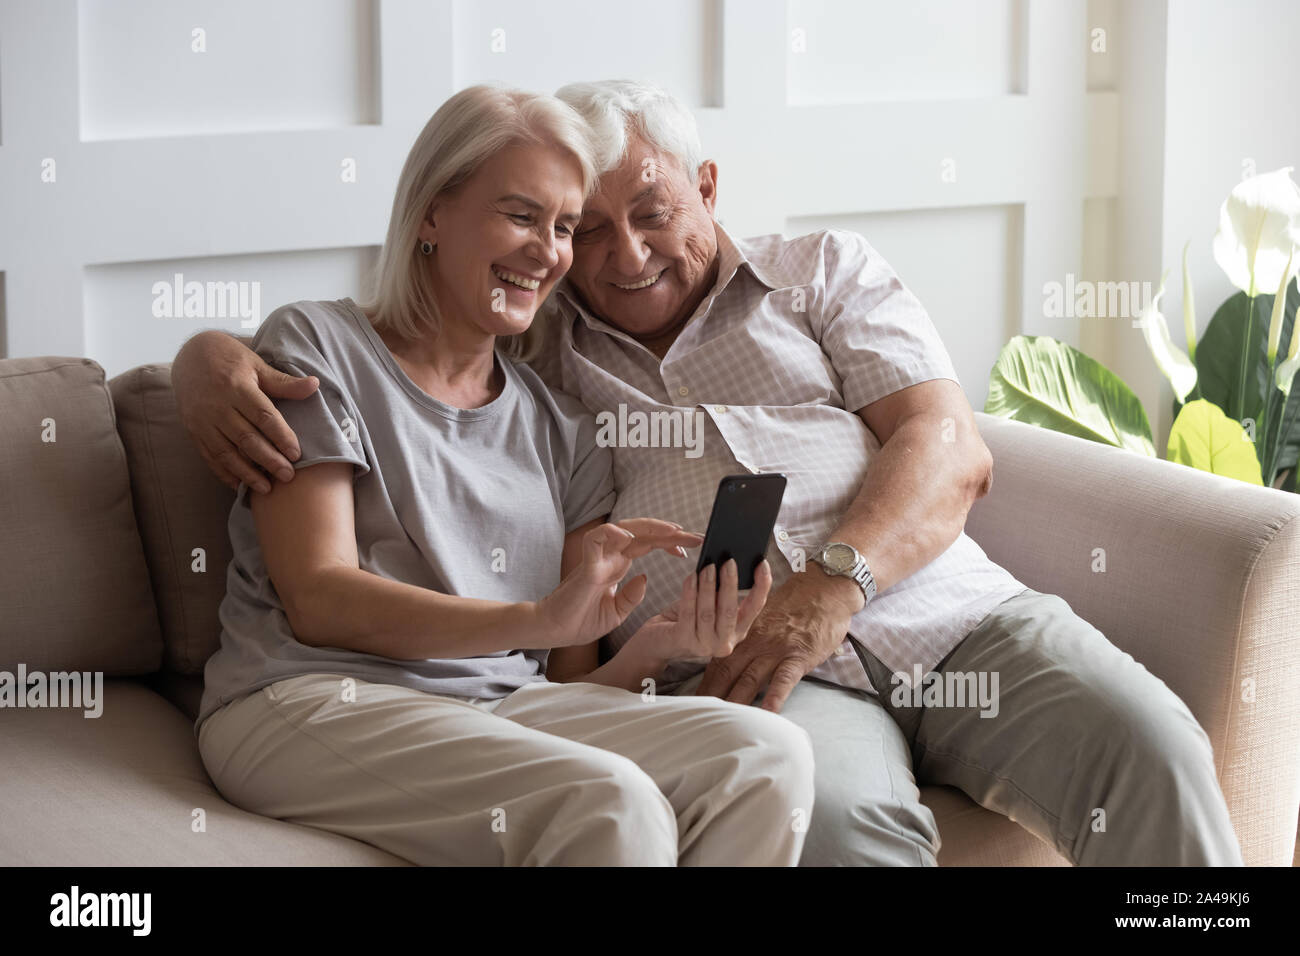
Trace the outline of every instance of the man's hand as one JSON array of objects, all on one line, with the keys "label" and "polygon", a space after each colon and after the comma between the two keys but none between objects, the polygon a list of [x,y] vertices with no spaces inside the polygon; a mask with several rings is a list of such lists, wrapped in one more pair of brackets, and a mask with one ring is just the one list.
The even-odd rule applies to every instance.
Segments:
[{"label": "man's hand", "polygon": [[774,591],[745,638],[728,657],[714,659],[706,669],[694,695],[719,697],[748,705],[766,687],[761,708],[778,713],[796,684],[810,671],[832,656],[847,635],[851,618],[863,605],[863,594],[856,584],[847,578],[826,575],[819,567],[811,566],[806,571],[794,574],[780,587]]},{"label": "man's hand", "polygon": [[320,383],[315,377],[297,378],[275,369],[237,339],[223,332],[207,331],[193,336],[182,348],[172,365],[172,383],[181,420],[211,471],[227,486],[237,488],[241,480],[260,493],[269,493],[271,486],[259,466],[286,483],[295,474],[291,463],[301,456],[296,437],[269,398],[302,399],[311,395]]},{"label": "man's hand", "polygon": [[728,657],[745,638],[763,607],[770,590],[772,577],[769,563],[764,559],[755,570],[753,586],[742,600],[738,592],[738,570],[734,559],[728,559],[719,571],[716,565],[710,564],[697,574],[693,571],[685,577],[679,599],[660,613],[647,620],[629,641],[648,645],[651,655],[666,662],[695,659],[701,662]]}]

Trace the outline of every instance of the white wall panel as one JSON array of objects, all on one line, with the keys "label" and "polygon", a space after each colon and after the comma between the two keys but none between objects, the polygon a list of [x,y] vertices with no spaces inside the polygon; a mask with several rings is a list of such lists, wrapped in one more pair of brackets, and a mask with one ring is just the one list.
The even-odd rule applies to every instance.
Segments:
[{"label": "white wall panel", "polygon": [[[1084,205],[1084,221],[1082,278],[1092,282],[1110,281],[1115,274],[1115,251],[1111,238],[1114,234],[1117,212],[1117,201],[1113,198],[1087,199]],[[1116,335],[1123,333],[1122,322],[1131,329],[1132,320],[1109,317],[1101,317],[1081,321],[1078,348],[1114,369],[1112,351]]]},{"label": "white wall panel", "polygon": [[786,231],[791,237],[827,227],[859,231],[924,305],[946,346],[966,395],[974,407],[982,409],[987,393],[988,374],[1006,340],[1019,330],[1020,206],[979,206],[963,208],[801,218],[790,219]]},{"label": "white wall panel", "polygon": [[[86,267],[83,285],[86,347],[111,377],[140,363],[142,353],[168,359],[190,335],[205,328],[223,328],[240,335],[250,335],[235,309],[208,309],[213,305],[235,305],[223,289],[209,301],[205,291],[203,315],[185,317],[183,301],[155,289],[156,282],[175,287],[178,273],[182,284],[238,284],[243,301],[257,300],[255,324],[280,305],[302,299],[361,298],[365,271],[374,263],[377,247],[120,263]],[[155,300],[172,307],[170,314],[154,315]]]},{"label": "white wall panel", "polygon": [[1117,4],[1119,0],[1088,0],[1087,10],[1088,24],[1088,34],[1086,41],[1088,50],[1086,79],[1088,91],[1114,90],[1117,84],[1119,61],[1119,53],[1112,49],[1113,45],[1128,40],[1120,26],[1120,14]]},{"label": "white wall panel", "polygon": [[876,100],[987,97],[1023,92],[1023,3],[1019,0],[979,0],[962,4],[939,0],[790,0],[787,12],[792,47],[788,70],[788,99],[794,105],[862,102]]},{"label": "white wall panel", "polygon": [[375,8],[372,0],[170,0],[79,0],[78,35],[82,138],[90,140],[238,131],[325,128],[377,121],[378,104],[375,47]]},{"label": "white wall panel", "polygon": [[570,81],[631,77],[660,85],[692,107],[716,105],[718,0],[657,0],[652,4],[636,2],[614,3],[604,0],[456,0],[453,13],[457,86],[488,82],[552,91]]},{"label": "white wall panel", "polygon": [[[192,0],[14,0],[0,5],[0,270],[5,274],[7,355],[90,355],[114,372],[136,363],[166,361],[189,332],[221,321],[153,320],[151,285],[177,271],[197,280],[260,280],[263,314],[289,300],[359,294],[364,253],[382,242],[398,173],[417,131],[447,95],[468,84],[495,81],[548,90],[572,80],[631,76],[662,84],[695,108],[705,149],[721,167],[719,215],[730,230],[745,235],[834,224],[864,230],[934,313],[973,403],[981,404],[990,357],[1013,331],[1046,331],[1074,342],[1075,328],[1040,323],[1042,283],[1081,271],[1084,199],[1115,194],[1118,106],[1113,90],[1088,94],[1087,30],[1095,0],[930,0],[915,4],[815,4],[801,0],[670,0],[652,5],[594,0],[236,0],[221,3]],[[193,28],[206,29],[207,53],[191,52]],[[792,25],[805,29],[804,53],[794,52]],[[45,160],[57,162],[57,182],[42,181]],[[355,163],[356,181],[340,178],[347,162]]]}]

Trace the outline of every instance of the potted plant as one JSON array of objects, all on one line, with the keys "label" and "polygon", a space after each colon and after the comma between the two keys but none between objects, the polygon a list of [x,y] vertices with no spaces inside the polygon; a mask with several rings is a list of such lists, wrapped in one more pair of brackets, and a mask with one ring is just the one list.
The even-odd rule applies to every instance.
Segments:
[{"label": "potted plant", "polygon": [[[1254,483],[1295,491],[1300,445],[1300,389],[1293,387],[1300,368],[1300,333],[1294,327],[1300,289],[1295,278],[1300,269],[1300,194],[1289,167],[1246,179],[1234,188],[1222,206],[1213,245],[1214,258],[1238,291],[1219,306],[1198,343],[1186,244],[1183,251],[1183,310],[1187,351],[1174,346],[1160,305],[1168,272],[1138,320],[1153,359],[1173,387],[1175,416],[1165,454],[1168,460]],[[985,411],[1153,456],[1156,452],[1147,415],[1133,391],[1107,367],[1073,347],[1046,336],[1017,336],[1006,344],[993,368]]]}]

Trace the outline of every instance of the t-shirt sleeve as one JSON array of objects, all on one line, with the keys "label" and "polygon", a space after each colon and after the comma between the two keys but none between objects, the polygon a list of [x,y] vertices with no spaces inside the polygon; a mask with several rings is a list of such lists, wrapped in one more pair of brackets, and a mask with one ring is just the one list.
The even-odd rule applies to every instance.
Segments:
[{"label": "t-shirt sleeve", "polygon": [[613,479],[613,458],[611,448],[598,444],[595,418],[580,402],[568,395],[551,390],[561,417],[562,428],[573,435],[573,456],[563,495],[563,504],[566,533],[595,519],[604,517],[612,511],[616,498]]},{"label": "t-shirt sleeve", "polygon": [[254,350],[277,369],[296,376],[316,376],[320,383],[316,392],[302,400],[273,399],[273,403],[297,437],[302,456],[294,463],[295,470],[325,462],[348,462],[354,465],[353,479],[370,470],[362,437],[364,426],[352,397],[340,383],[336,357],[333,362],[328,358],[320,336],[313,323],[329,319],[308,317],[295,307],[284,307],[271,314],[260,328],[253,342]]},{"label": "t-shirt sleeve", "polygon": [[825,296],[821,317],[821,346],[841,379],[845,409],[855,411],[904,388],[934,379],[950,379],[960,384],[948,353],[926,310],[883,258],[857,233],[829,230],[824,254]]}]

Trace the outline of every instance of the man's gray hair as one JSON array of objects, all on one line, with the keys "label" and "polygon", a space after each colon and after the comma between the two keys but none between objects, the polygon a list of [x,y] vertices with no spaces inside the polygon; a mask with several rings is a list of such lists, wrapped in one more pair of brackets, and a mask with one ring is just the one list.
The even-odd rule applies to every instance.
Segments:
[{"label": "man's gray hair", "polygon": [[598,154],[598,167],[602,174],[616,168],[623,160],[627,151],[629,130],[633,129],[651,145],[677,159],[688,174],[692,183],[696,182],[703,157],[696,122],[690,110],[666,91],[647,83],[624,80],[607,80],[569,84],[556,91],[556,97],[567,103],[586,119],[593,132]]}]

